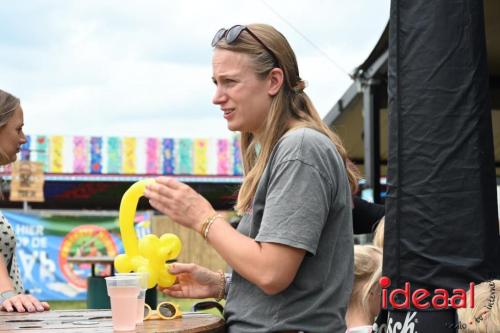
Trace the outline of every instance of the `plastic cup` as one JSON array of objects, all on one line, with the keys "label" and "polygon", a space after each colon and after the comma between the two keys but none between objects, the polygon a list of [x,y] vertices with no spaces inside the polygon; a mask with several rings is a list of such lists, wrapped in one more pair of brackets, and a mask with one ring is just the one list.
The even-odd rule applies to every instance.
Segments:
[{"label": "plastic cup", "polygon": [[140,291],[137,300],[136,324],[142,324],[144,320],[144,312],[145,298],[147,289],[149,274],[148,272],[139,272],[135,273],[117,273],[116,276],[133,276],[139,278],[140,282]]},{"label": "plastic cup", "polygon": [[113,329],[116,331],[130,331],[135,330],[136,326],[137,298],[140,292],[141,288],[140,280],[138,276],[113,276],[105,278],[109,297],[111,302],[112,317]]}]

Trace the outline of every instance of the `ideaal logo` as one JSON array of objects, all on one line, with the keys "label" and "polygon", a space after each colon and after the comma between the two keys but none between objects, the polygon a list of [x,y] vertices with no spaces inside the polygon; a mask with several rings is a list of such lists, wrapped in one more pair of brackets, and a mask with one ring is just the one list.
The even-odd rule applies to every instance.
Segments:
[{"label": "ideaal logo", "polygon": [[103,256],[111,256],[113,257],[117,255],[117,247],[110,233],[104,228],[93,225],[82,225],[73,229],[66,235],[61,244],[59,252],[59,263],[63,274],[70,284],[82,289],[86,288],[86,280],[88,275],[81,276],[78,272],[79,264],[68,263],[66,258],[74,256],[88,257]]},{"label": "ideaal logo", "polygon": [[[394,309],[410,309],[410,302],[413,307],[420,310],[430,308],[431,306],[435,309],[447,309],[451,307],[455,309],[469,307],[474,308],[474,283],[469,283],[470,299],[467,303],[466,291],[462,289],[454,289],[451,297],[447,290],[439,288],[434,290],[433,293],[423,288],[412,290],[409,282],[406,282],[404,289],[398,288],[394,289],[388,294],[387,288],[392,284],[390,278],[384,276],[380,278],[379,283],[382,289],[382,308],[387,309],[389,302]],[[404,300],[402,303],[398,303],[396,298],[400,294]],[[430,297],[431,295],[430,301],[423,301]]]}]

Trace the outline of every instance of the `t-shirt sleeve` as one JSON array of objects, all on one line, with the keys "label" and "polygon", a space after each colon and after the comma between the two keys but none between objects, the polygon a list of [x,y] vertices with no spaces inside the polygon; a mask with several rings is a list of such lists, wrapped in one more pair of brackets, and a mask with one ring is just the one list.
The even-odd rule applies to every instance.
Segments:
[{"label": "t-shirt sleeve", "polygon": [[290,160],[278,164],[271,173],[269,180],[262,222],[255,241],[278,243],[305,250],[315,256],[324,225],[328,216],[332,193],[331,185],[321,174],[316,167],[299,160]]}]

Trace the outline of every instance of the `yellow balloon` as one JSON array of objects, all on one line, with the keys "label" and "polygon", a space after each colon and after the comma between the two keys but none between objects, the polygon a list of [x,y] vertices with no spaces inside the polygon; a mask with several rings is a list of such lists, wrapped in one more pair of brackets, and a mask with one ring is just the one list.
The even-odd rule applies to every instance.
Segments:
[{"label": "yellow balloon", "polygon": [[158,251],[160,247],[160,242],[157,236],[152,234],[148,234],[139,240],[139,254],[142,256],[149,258],[155,256]]},{"label": "yellow balloon", "polygon": [[163,252],[161,256],[165,256],[165,260],[169,260],[177,258],[180,253],[181,249],[181,242],[178,236],[174,234],[168,233],[164,234],[160,237],[160,245]]},{"label": "yellow balloon", "polygon": [[121,254],[114,258],[114,263],[116,271],[123,273],[131,272],[133,268],[131,262],[130,257],[125,254]]},{"label": "yellow balloon", "polygon": [[176,276],[169,273],[168,268],[170,267],[166,264],[165,263],[164,268],[160,273],[158,280],[158,283],[160,287],[168,287],[172,286],[175,282],[176,280]]},{"label": "yellow balloon", "polygon": [[126,191],[121,200],[119,216],[120,231],[124,247],[125,253],[117,256],[114,262],[116,270],[121,273],[132,272],[149,272],[148,288],[154,287],[157,283],[163,287],[171,286],[175,281],[176,277],[168,272],[167,268],[166,261],[176,259],[180,252],[181,248],[181,241],[175,234],[164,234],[159,238],[155,235],[150,234],[145,236],[138,242],[136,233],[134,227],[134,220],[137,204],[139,199],[144,193],[145,187],[149,184],[155,181],[152,179],[137,181]]}]

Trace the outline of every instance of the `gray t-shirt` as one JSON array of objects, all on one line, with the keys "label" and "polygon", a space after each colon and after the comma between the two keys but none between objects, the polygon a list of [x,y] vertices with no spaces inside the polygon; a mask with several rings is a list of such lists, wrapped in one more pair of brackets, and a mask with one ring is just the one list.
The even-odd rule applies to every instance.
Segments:
[{"label": "gray t-shirt", "polygon": [[334,145],[328,137],[314,129],[302,128],[287,133],[275,147],[258,186],[251,211],[243,216],[238,227],[239,232],[261,242],[272,242],[306,250],[306,254],[293,281],[289,287],[277,295],[268,295],[234,271],[225,307],[225,315],[228,332],[276,332],[288,330],[311,332],[346,332],[344,318],[353,283],[353,252],[352,199],[344,164]]}]

